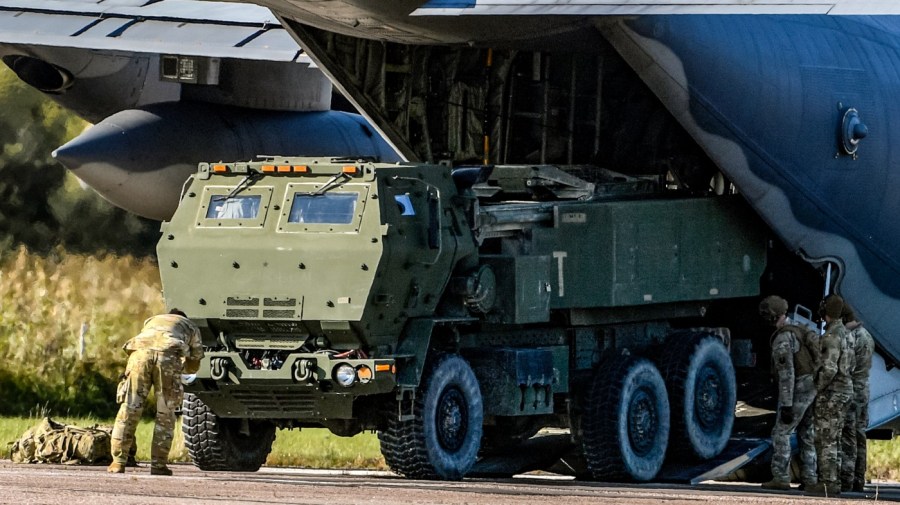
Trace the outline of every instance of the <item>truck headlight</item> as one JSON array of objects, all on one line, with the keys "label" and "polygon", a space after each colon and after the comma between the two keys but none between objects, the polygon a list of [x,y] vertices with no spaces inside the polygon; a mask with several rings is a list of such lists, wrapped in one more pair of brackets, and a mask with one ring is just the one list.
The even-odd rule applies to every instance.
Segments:
[{"label": "truck headlight", "polygon": [[356,371],[353,366],[343,363],[334,368],[333,378],[335,382],[344,387],[350,387],[356,382]]}]

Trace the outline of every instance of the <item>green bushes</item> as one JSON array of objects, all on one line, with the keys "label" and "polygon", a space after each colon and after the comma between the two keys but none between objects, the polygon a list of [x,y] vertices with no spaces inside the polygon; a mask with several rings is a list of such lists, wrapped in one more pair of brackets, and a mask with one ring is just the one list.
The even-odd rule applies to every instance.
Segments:
[{"label": "green bushes", "polygon": [[126,357],[121,347],[126,340],[138,332],[144,319],[163,310],[158,271],[152,260],[108,255],[97,257],[69,254],[57,249],[48,255],[31,254],[23,247],[0,256],[0,359],[4,365],[0,369],[0,415],[26,415],[40,410],[55,415],[91,415],[107,418],[115,415],[114,392],[117,379],[124,367]]}]

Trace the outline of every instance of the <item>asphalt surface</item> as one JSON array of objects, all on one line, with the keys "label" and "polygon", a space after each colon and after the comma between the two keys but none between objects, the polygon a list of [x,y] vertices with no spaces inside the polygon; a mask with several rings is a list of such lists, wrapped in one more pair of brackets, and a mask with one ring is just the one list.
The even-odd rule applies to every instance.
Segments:
[{"label": "asphalt surface", "polygon": [[26,465],[0,460],[0,504],[202,504],[298,504],[321,505],[344,504],[401,504],[540,505],[625,504],[634,505],[763,504],[862,503],[876,501],[900,501],[900,483],[871,484],[865,494],[849,493],[840,498],[807,497],[799,491],[777,492],[763,491],[758,485],[708,482],[693,486],[650,484],[627,485],[577,481],[546,475],[525,475],[510,479],[469,479],[459,482],[414,481],[383,472],[345,471],[323,471],[275,468],[265,468],[253,473],[202,472],[189,465],[170,465],[175,474],[171,477],[150,476],[148,465],[128,469],[125,474],[107,474],[104,466]]}]

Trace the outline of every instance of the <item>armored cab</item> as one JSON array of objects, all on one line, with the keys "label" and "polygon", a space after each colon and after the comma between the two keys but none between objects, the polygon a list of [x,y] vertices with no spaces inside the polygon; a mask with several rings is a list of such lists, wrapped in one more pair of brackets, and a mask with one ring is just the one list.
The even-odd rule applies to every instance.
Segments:
[{"label": "armored cab", "polygon": [[574,442],[583,450],[589,471],[599,478],[653,479],[669,446],[699,459],[720,453],[730,435],[736,392],[729,328],[695,325],[718,302],[757,295],[765,260],[765,234],[739,198],[695,198],[670,192],[656,179],[633,178],[603,170],[548,166],[451,167],[313,158],[272,158],[253,162],[202,164],[188,183],[176,214],[164,227],[158,250],[166,304],[183,310],[201,327],[206,354],[199,372],[186,385],[184,428],[186,443],[196,464],[203,469],[256,470],[265,460],[277,427],[325,426],[342,436],[377,429],[386,461],[397,472],[414,478],[463,478],[480,456],[521,442],[546,425],[569,428]]}]

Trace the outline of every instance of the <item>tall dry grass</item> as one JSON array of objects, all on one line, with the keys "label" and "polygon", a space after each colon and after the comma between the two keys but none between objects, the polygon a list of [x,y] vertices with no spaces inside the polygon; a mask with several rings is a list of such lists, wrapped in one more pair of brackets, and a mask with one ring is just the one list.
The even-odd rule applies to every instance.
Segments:
[{"label": "tall dry grass", "polygon": [[69,254],[59,249],[46,256],[31,254],[25,247],[0,255],[0,392],[4,400],[0,403],[0,414],[25,415],[41,410],[57,415],[95,415],[103,418],[115,413],[114,390],[116,379],[123,369],[126,357],[121,347],[126,340],[138,332],[144,319],[164,309],[158,270],[152,260],[108,255],[103,257]]}]

